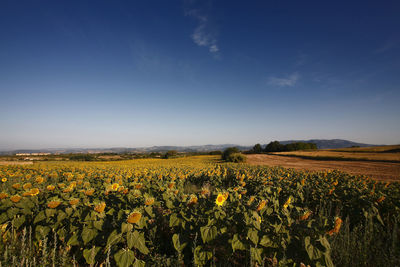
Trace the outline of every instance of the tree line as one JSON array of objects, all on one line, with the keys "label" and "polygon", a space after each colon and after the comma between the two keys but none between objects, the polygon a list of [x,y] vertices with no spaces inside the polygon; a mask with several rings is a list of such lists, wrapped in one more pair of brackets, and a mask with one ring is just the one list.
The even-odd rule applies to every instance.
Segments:
[{"label": "tree line", "polygon": [[250,153],[274,152],[294,151],[301,150],[313,150],[317,149],[317,145],[315,143],[295,142],[287,144],[282,144],[278,141],[273,141],[266,145],[264,148],[259,144],[254,145]]}]

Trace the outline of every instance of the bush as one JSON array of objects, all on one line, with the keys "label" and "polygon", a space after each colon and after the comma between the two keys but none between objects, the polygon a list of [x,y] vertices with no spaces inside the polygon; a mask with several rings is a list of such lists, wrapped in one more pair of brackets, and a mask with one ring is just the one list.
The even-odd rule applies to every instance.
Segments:
[{"label": "bush", "polygon": [[226,161],[230,162],[239,163],[244,162],[246,161],[246,157],[243,154],[239,153],[234,153],[230,154],[227,158]]},{"label": "bush", "polygon": [[222,154],[222,160],[223,160],[227,161],[228,157],[232,154],[236,153],[240,153],[241,152],[237,149],[239,148],[234,147],[230,147],[226,149],[225,149],[223,153]]}]

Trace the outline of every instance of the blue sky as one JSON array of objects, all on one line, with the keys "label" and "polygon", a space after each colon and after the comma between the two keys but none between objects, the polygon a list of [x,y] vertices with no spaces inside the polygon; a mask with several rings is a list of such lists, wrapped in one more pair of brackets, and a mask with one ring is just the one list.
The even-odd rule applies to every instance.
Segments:
[{"label": "blue sky", "polygon": [[171,145],[194,145],[231,143],[249,145],[277,140],[323,138],[342,138],[360,142],[380,144],[399,144],[400,138],[400,3],[396,1],[196,1],[153,0],[139,1],[38,1],[2,0],[0,6],[0,149],[74,147],[95,147]]}]

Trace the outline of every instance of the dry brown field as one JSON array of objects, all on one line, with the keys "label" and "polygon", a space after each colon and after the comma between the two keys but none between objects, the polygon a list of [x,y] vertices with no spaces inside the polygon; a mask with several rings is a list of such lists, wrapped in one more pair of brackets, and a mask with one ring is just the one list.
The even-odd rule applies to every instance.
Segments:
[{"label": "dry brown field", "polygon": [[[381,146],[377,147],[355,148],[333,149],[325,149],[309,151],[301,151],[277,152],[272,154],[291,156],[297,156],[311,158],[325,158],[328,160],[332,159],[341,160],[353,160],[382,161],[390,161],[396,163],[400,163],[400,150],[400,145],[396,146]],[[393,151],[399,151],[399,152],[391,152]]]},{"label": "dry brown field", "polygon": [[254,154],[250,155],[247,155],[247,163],[254,165],[281,166],[287,168],[293,168],[299,170],[317,171],[338,170],[354,175],[364,175],[378,180],[395,181],[400,181],[400,163],[399,163],[364,161],[357,161],[319,160],[305,159],[297,157],[293,157],[265,154]]}]

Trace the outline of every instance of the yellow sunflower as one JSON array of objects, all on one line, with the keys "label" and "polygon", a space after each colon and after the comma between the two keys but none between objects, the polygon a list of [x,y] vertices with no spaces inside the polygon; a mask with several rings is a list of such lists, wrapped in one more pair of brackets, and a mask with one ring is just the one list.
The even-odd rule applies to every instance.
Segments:
[{"label": "yellow sunflower", "polygon": [[139,222],[142,216],[143,215],[139,212],[135,211],[133,212],[128,216],[127,221],[128,223],[135,224]]}]

